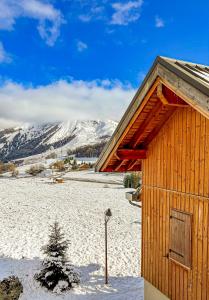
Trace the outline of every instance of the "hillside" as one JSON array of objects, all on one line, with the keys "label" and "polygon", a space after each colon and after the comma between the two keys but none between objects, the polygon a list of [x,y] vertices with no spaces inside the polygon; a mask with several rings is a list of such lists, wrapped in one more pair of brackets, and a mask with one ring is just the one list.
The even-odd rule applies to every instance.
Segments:
[{"label": "hillside", "polygon": [[[94,120],[87,121],[71,121],[60,123],[54,123],[38,125],[25,125],[20,128],[0,129],[0,160],[7,161],[26,157],[43,153],[51,149],[71,150],[73,154],[73,150],[82,148],[82,149],[86,147],[87,153],[83,152],[84,156],[88,156],[88,153],[98,153],[108,140],[117,126],[117,122],[109,120],[108,121]],[[100,149],[94,151],[94,144],[96,149]],[[88,150],[91,145],[91,152]]]}]

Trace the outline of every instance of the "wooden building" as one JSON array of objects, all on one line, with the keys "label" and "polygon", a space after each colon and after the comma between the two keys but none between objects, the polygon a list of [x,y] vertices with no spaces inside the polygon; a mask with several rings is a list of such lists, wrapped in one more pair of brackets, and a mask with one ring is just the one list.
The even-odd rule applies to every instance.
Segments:
[{"label": "wooden building", "polygon": [[142,170],[142,275],[145,280],[145,299],[205,300],[209,300],[209,67],[166,58],[158,57],[127,110],[110,141],[102,153],[96,165],[96,170],[103,172],[122,172],[138,170]]}]

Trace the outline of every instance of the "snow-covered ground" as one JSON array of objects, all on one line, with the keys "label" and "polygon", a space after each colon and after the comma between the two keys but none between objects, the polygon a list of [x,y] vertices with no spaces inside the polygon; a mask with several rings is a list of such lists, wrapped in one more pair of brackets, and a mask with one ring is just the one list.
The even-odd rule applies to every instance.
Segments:
[{"label": "snow-covered ground", "polygon": [[119,173],[95,173],[94,170],[89,170],[85,171],[75,171],[67,172],[63,177],[67,179],[79,179],[85,181],[92,181],[105,183],[109,184],[107,183],[123,184],[123,174]]},{"label": "snow-covered ground", "polygon": [[[64,184],[52,184],[48,178],[22,178],[18,179],[6,178],[0,178],[0,267],[0,280],[12,274],[18,275],[23,283],[24,292],[20,300],[101,300],[139,300],[143,299],[143,280],[139,277],[140,271],[140,240],[141,224],[140,209],[131,206],[125,198],[125,189],[120,185],[108,185],[89,182],[79,182],[66,180]],[[34,281],[33,276],[40,267],[43,256],[40,248],[47,243],[49,227],[57,219],[63,228],[66,238],[70,240],[70,246],[68,256],[72,263],[81,273],[81,285],[63,295],[54,295],[39,287],[38,283]],[[109,224],[109,267],[110,285],[104,286],[104,212],[107,208],[111,208],[113,216]],[[89,176],[96,179],[101,178],[108,178],[108,175],[102,174],[85,173],[81,172],[80,177]],[[75,176],[79,176],[79,172],[75,172]],[[118,176],[110,175],[111,179]]]}]

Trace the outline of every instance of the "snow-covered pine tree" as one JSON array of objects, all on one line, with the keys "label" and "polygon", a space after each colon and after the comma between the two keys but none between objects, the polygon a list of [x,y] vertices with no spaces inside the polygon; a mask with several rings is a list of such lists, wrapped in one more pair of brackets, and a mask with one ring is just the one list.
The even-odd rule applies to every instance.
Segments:
[{"label": "snow-covered pine tree", "polygon": [[43,262],[43,268],[40,273],[35,275],[35,279],[39,281],[41,285],[54,292],[59,293],[71,289],[75,284],[79,284],[80,280],[80,276],[79,275],[68,262],[66,254],[68,247],[68,241],[64,239],[64,235],[57,221],[51,227],[51,232],[49,236],[49,241],[48,245],[44,246],[42,249],[47,258]]}]

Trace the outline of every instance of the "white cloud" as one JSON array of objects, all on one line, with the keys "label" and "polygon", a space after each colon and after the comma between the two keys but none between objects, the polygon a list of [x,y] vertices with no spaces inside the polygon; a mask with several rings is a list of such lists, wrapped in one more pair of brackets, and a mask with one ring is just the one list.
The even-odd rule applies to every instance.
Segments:
[{"label": "white cloud", "polygon": [[155,27],[160,28],[164,27],[165,25],[164,20],[158,16],[156,16],[155,19]]},{"label": "white cloud", "polygon": [[0,42],[0,63],[10,63],[12,59],[11,58],[11,57],[6,51],[4,48],[3,44]]},{"label": "white cloud", "polygon": [[111,21],[111,24],[118,25],[128,25],[129,23],[137,21],[140,17],[140,8],[141,8],[143,4],[143,0],[140,0],[136,1],[129,1],[125,3],[117,2],[112,4],[112,8],[113,8],[115,12],[113,13]]},{"label": "white cloud", "polygon": [[38,21],[38,25],[37,28],[41,36],[46,42],[49,46],[53,46],[56,40],[60,33],[60,27],[64,20],[62,15],[60,11],[58,10],[52,5],[48,3],[44,3],[39,0],[0,0],[0,30],[13,30],[16,20],[21,17],[25,17],[34,19]]},{"label": "white cloud", "polygon": [[88,45],[85,43],[81,41],[78,41],[77,44],[77,49],[79,52],[83,52],[84,50],[88,49]]},{"label": "white cloud", "polygon": [[21,124],[25,122],[30,123],[38,123],[81,119],[108,119],[119,120],[130,102],[136,91],[130,86],[124,86],[118,81],[103,80],[105,81],[96,80],[91,82],[79,81],[75,81],[69,82],[61,80],[48,85],[34,88],[32,87],[25,87],[19,84],[12,82],[5,82],[0,88],[0,127],[7,127]]},{"label": "white cloud", "polygon": [[92,17],[92,15],[90,14],[81,14],[83,15],[79,15],[80,22],[81,21],[87,23],[91,21]]},{"label": "white cloud", "polygon": [[92,19],[97,20],[104,20],[105,18],[105,10],[104,6],[100,6],[95,2],[92,3],[92,0],[91,3],[90,7],[88,7],[88,11],[78,16],[78,17],[82,22],[86,22],[86,23],[91,21]]}]

